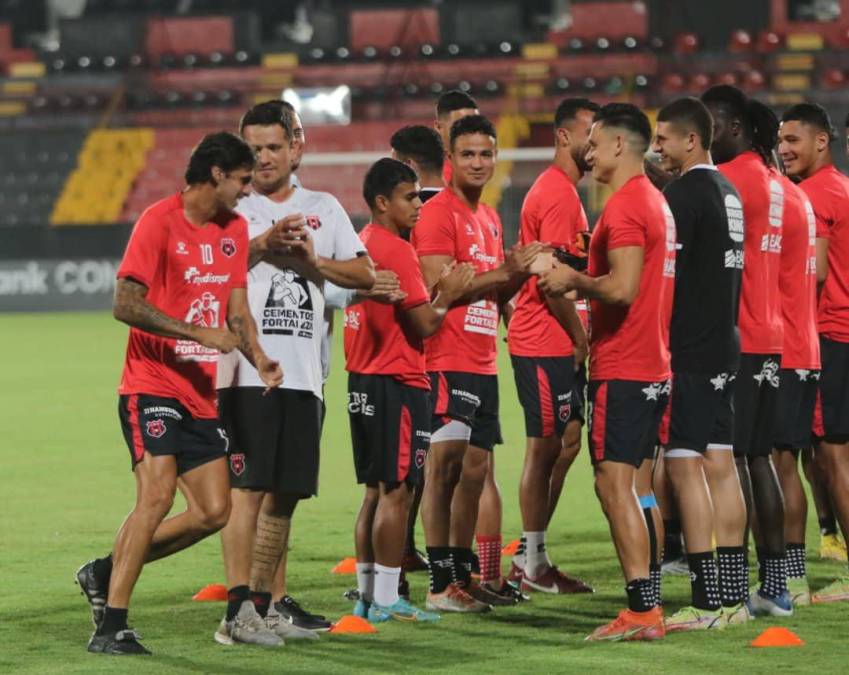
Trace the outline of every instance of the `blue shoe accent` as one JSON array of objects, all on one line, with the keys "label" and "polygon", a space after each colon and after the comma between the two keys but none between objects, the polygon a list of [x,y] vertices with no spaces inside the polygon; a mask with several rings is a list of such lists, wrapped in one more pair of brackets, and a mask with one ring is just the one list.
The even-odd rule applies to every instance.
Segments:
[{"label": "blue shoe accent", "polygon": [[368,619],[371,603],[368,602],[362,599],[358,599],[353,612],[354,615],[364,619]]},{"label": "blue shoe accent", "polygon": [[790,594],[786,590],[778,596],[767,596],[761,589],[750,596],[747,606],[752,614],[758,616],[779,616],[781,617],[792,616],[793,612],[793,604]]},{"label": "blue shoe accent", "polygon": [[374,603],[370,611],[370,618],[373,611],[376,615],[385,616],[399,621],[414,622],[425,622],[429,623],[438,621],[441,618],[439,614],[422,610],[414,606],[405,599],[401,597],[392,606],[381,606]]},{"label": "blue shoe accent", "polygon": [[371,603],[368,609],[367,616],[368,621],[372,623],[381,623],[389,621],[392,618],[390,614],[385,611],[374,603]]}]

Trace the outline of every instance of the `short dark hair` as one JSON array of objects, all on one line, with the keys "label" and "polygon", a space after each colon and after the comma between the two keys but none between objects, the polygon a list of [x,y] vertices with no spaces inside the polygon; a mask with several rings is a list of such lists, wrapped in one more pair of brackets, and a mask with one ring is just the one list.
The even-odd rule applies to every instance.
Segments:
[{"label": "short dark hair", "polygon": [[453,149],[456,139],[461,136],[479,133],[490,136],[494,139],[497,139],[496,131],[494,125],[485,117],[481,115],[471,115],[461,118],[453,123],[450,130],[450,147]]},{"label": "short dark hair", "polygon": [[418,179],[417,175],[414,170],[402,162],[389,158],[382,158],[371,166],[365,176],[363,186],[363,197],[370,208],[374,209],[377,196],[383,196],[390,198],[395,188],[402,183],[415,183]]},{"label": "short dark hair", "polygon": [[252,125],[267,126],[278,125],[282,127],[288,140],[293,138],[293,126],[292,113],[293,109],[289,103],[277,99],[273,99],[255,105],[245,112],[240,121],[239,126],[240,135],[244,134],[245,127]]},{"label": "short dark hair", "polygon": [[210,182],[212,178],[211,170],[215,165],[227,174],[238,168],[253,169],[255,162],[255,155],[249,146],[239,137],[229,132],[222,131],[206,135],[193,150],[185,174],[185,180],[188,185]]},{"label": "short dark hair", "polygon": [[805,102],[798,104],[792,106],[785,111],[781,118],[782,122],[793,121],[798,121],[809,125],[815,128],[819,131],[827,133],[830,144],[836,137],[836,133],[829,114],[825,108],[818,104]]},{"label": "short dark hair", "polygon": [[478,109],[478,105],[474,99],[469,95],[459,90],[450,90],[441,94],[436,103],[436,111],[437,117],[443,117],[456,110],[469,109]]},{"label": "short dark hair", "polygon": [[413,160],[423,169],[430,171],[440,171],[443,163],[445,151],[441,136],[436,130],[431,127],[420,125],[409,125],[397,130],[390,139],[390,145],[399,157]]},{"label": "short dark hair", "polygon": [[608,103],[600,108],[593,120],[605,127],[615,127],[623,129],[638,135],[643,143],[645,152],[651,141],[652,129],[647,116],[635,105],[628,103]]},{"label": "short dark hair", "polygon": [[578,97],[563,99],[558,106],[554,115],[554,129],[561,128],[565,122],[571,121],[575,119],[580,111],[584,110],[596,113],[600,110],[600,106],[596,103],[586,98]]},{"label": "short dark hair", "polygon": [[776,146],[779,123],[778,119],[773,110],[759,101],[749,98],[739,89],[730,85],[716,85],[706,90],[700,100],[707,105],[715,105],[740,121],[746,138],[751,141],[752,149],[756,151],[767,165],[772,164],[772,153]]},{"label": "short dark hair", "polygon": [[685,133],[695,132],[699,137],[701,146],[704,150],[710,150],[713,138],[713,119],[705,104],[695,97],[684,97],[671,102],[658,111],[657,122],[669,122]]},{"label": "short dark hair", "polygon": [[706,105],[712,104],[726,109],[727,113],[745,123],[747,117],[746,110],[748,100],[745,94],[739,89],[731,85],[715,85],[706,90],[701,97],[701,101]]}]

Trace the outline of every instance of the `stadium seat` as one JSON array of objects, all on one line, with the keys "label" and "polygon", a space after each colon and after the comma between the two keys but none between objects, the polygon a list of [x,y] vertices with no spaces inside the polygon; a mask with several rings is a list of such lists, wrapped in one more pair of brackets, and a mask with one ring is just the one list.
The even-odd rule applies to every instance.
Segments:
[{"label": "stadium seat", "polygon": [[754,43],[751,33],[745,30],[739,29],[732,32],[728,47],[730,52],[737,53],[748,52],[752,50]]},{"label": "stadium seat", "polygon": [[699,49],[700,44],[697,34],[690,32],[684,32],[679,34],[675,37],[673,49],[674,53],[681,55],[688,54],[695,54]]}]

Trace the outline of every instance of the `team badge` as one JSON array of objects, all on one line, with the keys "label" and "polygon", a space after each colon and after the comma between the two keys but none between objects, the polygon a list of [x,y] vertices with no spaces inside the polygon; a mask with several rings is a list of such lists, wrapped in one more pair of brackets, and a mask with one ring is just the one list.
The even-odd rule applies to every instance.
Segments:
[{"label": "team badge", "polygon": [[426,457],[426,449],[422,448],[416,449],[415,458],[414,460],[416,467],[420,469],[424,466]]},{"label": "team badge", "polygon": [[242,453],[234,453],[229,456],[230,466],[231,471],[234,475],[239,476],[244,472],[245,468],[245,455]]},{"label": "team badge", "polygon": [[236,252],[236,246],[235,241],[231,238],[223,238],[220,244],[221,250],[224,255],[228,257],[232,257]]},{"label": "team badge", "polygon": [[499,235],[499,232],[497,227],[493,224],[491,224],[491,227],[493,238],[497,239]]},{"label": "team badge", "polygon": [[571,406],[568,402],[559,406],[558,413],[559,418],[561,422],[566,422],[569,420],[571,412]]},{"label": "team badge", "polygon": [[160,438],[166,431],[166,425],[162,419],[154,419],[146,422],[146,434],[154,438]]},{"label": "team badge", "polygon": [[307,226],[314,230],[318,230],[321,226],[321,219],[317,216],[308,216],[305,218]]}]

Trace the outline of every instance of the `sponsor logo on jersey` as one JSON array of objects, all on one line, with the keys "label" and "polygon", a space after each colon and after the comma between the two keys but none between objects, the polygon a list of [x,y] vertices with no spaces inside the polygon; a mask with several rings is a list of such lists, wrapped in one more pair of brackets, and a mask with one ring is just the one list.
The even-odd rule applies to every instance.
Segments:
[{"label": "sponsor logo on jersey", "polygon": [[203,285],[208,284],[219,285],[223,285],[229,282],[230,277],[230,273],[219,275],[213,274],[208,272],[204,274],[200,274],[199,270],[193,266],[186,269],[184,273],[184,279],[187,283],[191,283],[195,285]]},{"label": "sponsor logo on jersey", "polygon": [[372,417],[375,415],[375,405],[368,403],[368,394],[357,392],[348,392],[348,410],[350,414],[361,414],[365,416]]},{"label": "sponsor logo on jersey", "polygon": [[760,373],[754,375],[753,378],[760,384],[766,382],[776,389],[779,385],[779,378],[778,374],[779,368],[779,363],[772,359],[766,359],[763,365]]},{"label": "sponsor logo on jersey", "polygon": [[237,251],[235,241],[231,238],[222,238],[220,244],[221,251],[224,255],[228,257],[232,257]]},{"label": "sponsor logo on jersey", "polygon": [[244,472],[246,467],[246,461],[244,453],[234,453],[229,456],[230,469],[232,473],[237,476],[241,476]]},{"label": "sponsor logo on jersey", "polygon": [[162,419],[155,419],[146,421],[146,434],[154,438],[159,438],[163,436],[167,430],[165,423]]},{"label": "sponsor logo on jersey", "polygon": [[176,254],[181,255],[188,255],[188,250],[185,242],[181,241],[177,242]]},{"label": "sponsor logo on jersey", "polygon": [[498,322],[498,311],[495,303],[485,300],[480,300],[467,306],[464,322],[464,331],[493,336],[497,336]]},{"label": "sponsor logo on jersey", "polygon": [[[210,292],[203,292],[200,297],[192,301],[184,319],[186,323],[207,328],[218,328],[220,319],[220,303],[214,294]],[[216,361],[219,354],[218,350],[204,346],[192,340],[178,339],[175,345],[175,353],[178,361],[200,361],[205,362]]]},{"label": "sponsor logo on jersey", "polygon": [[307,280],[290,269],[283,269],[272,276],[269,291],[262,314],[260,325],[261,333],[268,335],[287,335],[312,339],[314,329],[314,313],[312,300]]},{"label": "sponsor logo on jersey", "polygon": [[784,189],[782,184],[777,180],[770,180],[769,216],[768,217],[770,226],[777,228],[781,228],[783,223],[784,201]]},{"label": "sponsor logo on jersey", "polygon": [[744,223],[743,208],[742,204],[736,195],[730,194],[725,197],[724,202],[726,210],[728,224],[729,236],[735,243],[742,243],[744,240]]},{"label": "sponsor logo on jersey", "polygon": [[155,415],[167,417],[177,420],[183,420],[182,416],[178,411],[171,407],[165,406],[153,406],[142,409],[145,416],[151,416]]},{"label": "sponsor logo on jersey", "polygon": [[313,230],[318,230],[322,225],[321,221],[319,217],[314,215],[309,215],[311,216],[306,216],[305,220],[308,227],[309,227]]},{"label": "sponsor logo on jersey", "polygon": [[478,408],[481,404],[481,399],[470,392],[460,389],[452,388],[450,392],[451,396],[455,396],[461,399],[466,403]]},{"label": "sponsor logo on jersey", "polygon": [[744,263],[744,253],[742,249],[738,250],[733,249],[725,251],[725,268],[739,269],[743,269]]}]

